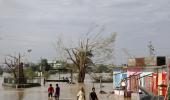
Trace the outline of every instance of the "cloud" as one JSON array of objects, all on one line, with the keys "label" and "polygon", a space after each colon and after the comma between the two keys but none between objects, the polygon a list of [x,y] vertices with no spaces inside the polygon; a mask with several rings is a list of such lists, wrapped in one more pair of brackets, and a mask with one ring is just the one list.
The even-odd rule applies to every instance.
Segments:
[{"label": "cloud", "polygon": [[[0,0],[0,37],[4,39],[2,39],[0,44],[4,46],[3,50],[5,50],[0,52],[9,53],[14,51],[18,51],[20,50],[15,48],[23,47],[27,46],[36,51],[37,54],[35,58],[44,55],[51,57],[55,57],[52,53],[48,53],[49,48],[52,49],[51,42],[55,41],[56,38],[59,33],[63,33],[67,40],[71,39],[75,40],[81,36],[83,36],[82,34],[86,33],[89,28],[93,27],[94,24],[100,26],[104,25],[106,28],[104,34],[107,33],[118,32],[118,38],[116,42],[120,49],[125,46],[133,48],[131,43],[134,43],[133,46],[138,47],[139,44],[133,42],[141,39],[149,39],[145,37],[156,36],[160,36],[160,34],[165,34],[160,38],[167,38],[164,36],[169,36],[170,14],[169,9],[170,1],[150,0],[151,1],[145,0],[140,1],[138,0],[91,0]],[[7,50],[9,45],[13,47],[13,51]],[[161,42],[164,43],[164,41]]]},{"label": "cloud", "polygon": [[153,36],[159,34],[155,32],[149,32],[151,33],[147,33]]}]

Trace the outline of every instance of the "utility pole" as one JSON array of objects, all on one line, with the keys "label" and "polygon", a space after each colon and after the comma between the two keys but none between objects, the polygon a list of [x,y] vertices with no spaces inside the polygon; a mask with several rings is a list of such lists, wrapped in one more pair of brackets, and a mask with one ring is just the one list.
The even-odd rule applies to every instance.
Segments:
[{"label": "utility pole", "polygon": [[154,55],[155,50],[154,46],[153,46],[151,41],[149,41],[149,45],[148,46],[149,50],[149,54],[150,56],[154,56],[155,54]]},{"label": "utility pole", "polygon": [[18,66],[17,64],[18,68],[17,66],[18,70],[18,76],[17,74],[18,80],[18,84],[20,84],[20,52],[18,55]]}]

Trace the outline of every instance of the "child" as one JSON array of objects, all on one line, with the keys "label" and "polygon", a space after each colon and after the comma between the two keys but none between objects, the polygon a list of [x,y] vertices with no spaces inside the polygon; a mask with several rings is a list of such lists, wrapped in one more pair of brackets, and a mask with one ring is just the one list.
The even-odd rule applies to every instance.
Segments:
[{"label": "child", "polygon": [[78,93],[77,96],[77,100],[85,100],[85,92],[83,86]]},{"label": "child", "polygon": [[91,91],[89,98],[90,96],[90,100],[98,100],[97,94],[96,94],[94,86],[92,89],[92,93]]},{"label": "child", "polygon": [[50,84],[50,87],[48,89],[48,97],[52,97],[54,92],[54,87],[53,89],[52,84]]},{"label": "child", "polygon": [[55,95],[56,100],[59,100],[60,92],[60,86],[59,88],[58,84],[56,84]]}]

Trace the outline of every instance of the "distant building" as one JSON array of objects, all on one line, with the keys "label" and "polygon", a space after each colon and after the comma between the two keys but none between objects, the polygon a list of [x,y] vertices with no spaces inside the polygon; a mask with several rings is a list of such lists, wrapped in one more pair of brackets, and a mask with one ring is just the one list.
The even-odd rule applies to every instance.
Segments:
[{"label": "distant building", "polygon": [[52,68],[61,68],[62,67],[62,63],[57,62],[59,61],[51,60],[53,61],[48,61],[48,64],[50,64]]}]

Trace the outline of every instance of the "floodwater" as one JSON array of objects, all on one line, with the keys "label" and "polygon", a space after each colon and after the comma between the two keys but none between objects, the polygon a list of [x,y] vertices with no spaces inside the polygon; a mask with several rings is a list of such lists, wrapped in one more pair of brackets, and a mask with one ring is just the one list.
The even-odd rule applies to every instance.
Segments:
[{"label": "floodwater", "polygon": [[[84,84],[69,84],[60,82],[58,83],[60,87],[61,91],[60,100],[76,100],[76,96],[79,89],[83,86],[85,89],[86,97],[87,99],[85,100],[89,100],[89,93],[91,92],[91,88],[94,86],[96,88],[96,92],[98,96],[99,100],[124,100],[124,98],[119,96],[115,96],[114,94],[110,94],[110,93],[112,90],[112,83],[102,83],[102,90],[108,93],[106,94],[99,94],[100,89],[100,85],[99,83],[95,83],[93,84],[88,75],[87,74],[86,79]],[[47,87],[48,89],[49,84],[51,84],[55,87],[56,82],[51,82],[53,83],[46,83],[45,87],[44,85],[43,85],[39,87],[28,88],[22,89],[17,89],[6,87],[2,87],[4,86],[0,85],[0,100],[56,100],[53,98],[48,98]],[[4,77],[0,77],[0,84],[2,84],[3,78]],[[53,80],[54,78],[56,76],[53,76]]]}]

